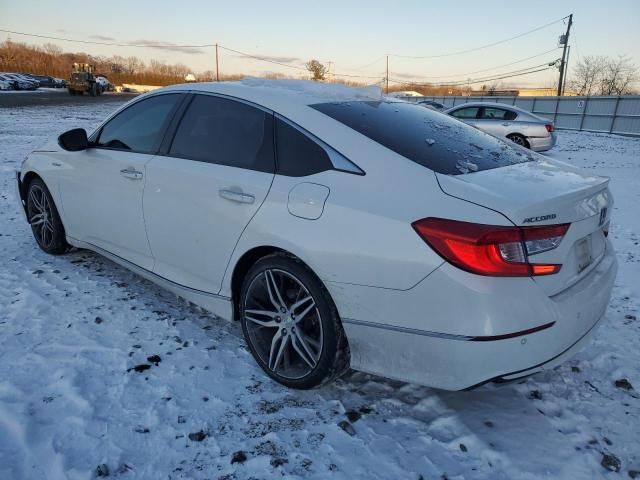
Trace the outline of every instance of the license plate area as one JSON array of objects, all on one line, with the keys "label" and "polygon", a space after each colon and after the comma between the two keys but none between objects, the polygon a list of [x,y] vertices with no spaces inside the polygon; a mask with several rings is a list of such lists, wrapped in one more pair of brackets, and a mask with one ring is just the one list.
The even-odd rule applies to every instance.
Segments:
[{"label": "license plate area", "polygon": [[590,265],[592,261],[591,234],[576,242],[575,251],[576,249],[577,267],[577,272],[580,273]]}]

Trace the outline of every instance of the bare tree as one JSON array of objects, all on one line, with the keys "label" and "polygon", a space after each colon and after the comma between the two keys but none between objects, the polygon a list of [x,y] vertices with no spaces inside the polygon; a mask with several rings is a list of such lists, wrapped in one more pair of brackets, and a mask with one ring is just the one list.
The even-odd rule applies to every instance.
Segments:
[{"label": "bare tree", "polygon": [[573,77],[569,83],[570,87],[575,90],[578,95],[622,95],[630,93],[633,89],[633,85],[638,79],[638,69],[627,56],[620,56],[613,58],[602,56],[586,56],[575,66]]},{"label": "bare tree", "polygon": [[312,74],[312,79],[315,81],[324,80],[327,72],[327,68],[325,66],[315,59],[311,59],[306,65],[306,69]]},{"label": "bare tree", "polygon": [[638,80],[638,69],[631,61],[629,57],[620,55],[617,58],[608,60],[601,79],[600,93],[603,95],[622,95],[630,93],[633,83]]},{"label": "bare tree", "polygon": [[573,77],[569,83],[571,88],[579,95],[591,95],[596,93],[605,68],[607,63],[607,58],[603,56],[586,56],[579,61],[574,68],[574,72]]},{"label": "bare tree", "polygon": [[137,57],[131,56],[126,58],[125,63],[126,61],[126,71],[131,75],[135,74],[144,68],[144,62]]}]

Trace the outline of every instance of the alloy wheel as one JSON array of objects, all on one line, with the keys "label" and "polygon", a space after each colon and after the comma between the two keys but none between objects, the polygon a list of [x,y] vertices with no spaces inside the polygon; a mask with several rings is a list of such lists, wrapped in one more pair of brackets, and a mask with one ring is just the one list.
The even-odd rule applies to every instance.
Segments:
[{"label": "alloy wheel", "polygon": [[29,188],[28,201],[28,216],[31,227],[35,237],[39,244],[44,248],[48,248],[53,244],[54,240],[53,209],[45,191],[38,185],[33,185]]},{"label": "alloy wheel", "polygon": [[266,269],[256,276],[247,288],[242,310],[245,326],[251,346],[265,367],[275,375],[288,379],[297,379],[305,377],[316,368],[323,348],[323,327],[316,301],[305,285],[295,275],[280,269]]},{"label": "alloy wheel", "polygon": [[523,138],[517,135],[513,135],[515,136],[510,137],[511,140],[518,145],[525,147],[526,145],[526,144]]}]

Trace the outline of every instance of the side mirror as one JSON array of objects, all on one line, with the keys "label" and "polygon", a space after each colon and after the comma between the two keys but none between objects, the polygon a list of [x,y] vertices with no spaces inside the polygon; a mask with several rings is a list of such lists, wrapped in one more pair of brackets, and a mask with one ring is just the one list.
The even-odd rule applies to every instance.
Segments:
[{"label": "side mirror", "polygon": [[68,151],[79,151],[87,149],[89,146],[89,144],[86,131],[81,128],[76,128],[63,133],[58,138],[58,142],[60,146],[64,149]]}]

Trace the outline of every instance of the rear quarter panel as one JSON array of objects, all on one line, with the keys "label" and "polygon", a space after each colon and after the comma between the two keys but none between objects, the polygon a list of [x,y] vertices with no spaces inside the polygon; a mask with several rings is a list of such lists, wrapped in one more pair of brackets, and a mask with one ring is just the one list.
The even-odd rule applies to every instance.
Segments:
[{"label": "rear quarter panel", "polygon": [[[323,281],[403,290],[412,288],[444,262],[442,258],[429,248],[413,229],[411,223],[422,218],[433,216],[500,225],[510,225],[508,219],[497,212],[445,195],[441,190],[433,172],[371,141],[360,143],[361,153],[349,157],[367,172],[362,176],[337,171],[329,171],[306,177],[295,178],[276,175],[271,189],[263,205],[244,231],[233,254],[226,273],[221,294],[228,295],[233,267],[244,253],[253,248],[263,246],[274,246],[293,253],[310,266]],[[290,214],[287,208],[288,194],[292,188],[302,182],[311,182],[327,186],[330,190],[322,216],[316,220],[301,219]]]}]

